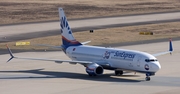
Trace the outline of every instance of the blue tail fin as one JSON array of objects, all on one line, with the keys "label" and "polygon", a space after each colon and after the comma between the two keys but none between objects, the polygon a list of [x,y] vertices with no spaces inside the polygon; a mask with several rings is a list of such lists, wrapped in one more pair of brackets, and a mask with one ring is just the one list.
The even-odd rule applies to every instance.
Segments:
[{"label": "blue tail fin", "polygon": [[69,25],[63,10],[62,8],[59,8],[59,12],[60,24],[61,29],[62,41],[62,45],[66,48],[70,46],[75,46],[82,45],[78,40],[77,42],[72,33],[72,31]]}]

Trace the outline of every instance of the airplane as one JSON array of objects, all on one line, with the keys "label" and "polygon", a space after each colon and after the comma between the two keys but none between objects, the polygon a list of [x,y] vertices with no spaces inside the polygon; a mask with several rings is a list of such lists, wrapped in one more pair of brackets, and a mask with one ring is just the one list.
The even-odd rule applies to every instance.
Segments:
[{"label": "airplane", "polygon": [[111,48],[95,46],[85,45],[86,44],[90,42],[90,41],[85,42],[81,43],[74,38],[72,31],[69,25],[63,10],[62,8],[58,8],[59,12],[60,24],[61,29],[60,29],[62,37],[62,44],[61,46],[57,46],[41,45],[55,48],[59,48],[72,60],[57,60],[53,59],[33,58],[29,58],[17,57],[12,54],[12,52],[8,46],[7,47],[8,50],[11,57],[7,62],[8,62],[14,58],[19,59],[35,60],[48,61],[53,61],[57,63],[62,63],[64,62],[72,64],[80,64],[84,66],[86,71],[89,76],[95,76],[102,75],[104,71],[104,69],[111,70],[115,71],[115,75],[118,76],[123,75],[124,70],[125,71],[136,72],[142,73],[146,75],[145,79],[146,81],[150,81],[150,76],[154,76],[157,71],[161,69],[161,66],[159,62],[155,56],[158,56],[173,52],[172,42],[170,39],[169,44],[169,50],[155,54],[152,54],[152,55],[148,53],[135,50],[119,49],[115,48]]}]

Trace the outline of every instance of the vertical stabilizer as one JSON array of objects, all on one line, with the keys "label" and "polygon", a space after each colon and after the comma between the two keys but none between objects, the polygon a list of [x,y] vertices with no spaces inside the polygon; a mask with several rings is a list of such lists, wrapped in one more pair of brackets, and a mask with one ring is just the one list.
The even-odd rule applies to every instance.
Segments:
[{"label": "vertical stabilizer", "polygon": [[62,8],[59,8],[59,12],[60,24],[61,29],[62,41],[62,45],[66,47],[66,48],[70,46],[75,46],[82,45],[80,42],[76,41],[76,40],[73,35],[72,32],[72,31],[69,25],[63,10]]}]

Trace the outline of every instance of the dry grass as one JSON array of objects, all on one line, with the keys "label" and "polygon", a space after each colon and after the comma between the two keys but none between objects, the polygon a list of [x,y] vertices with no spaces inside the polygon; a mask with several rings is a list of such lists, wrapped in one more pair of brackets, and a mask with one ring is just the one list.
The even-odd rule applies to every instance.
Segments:
[{"label": "dry grass", "polygon": [[152,12],[165,11],[180,10],[180,1],[178,0],[112,0],[62,0],[1,0],[0,3],[0,19],[1,23],[0,24],[4,24],[15,23],[26,22],[54,20],[58,20],[58,15],[57,11],[58,7],[63,7],[65,11],[68,18],[82,18],[102,16],[121,15],[128,14],[147,13]]},{"label": "dry grass", "polygon": [[[58,7],[63,7],[65,11],[68,18],[82,18],[102,16],[121,15],[128,14],[147,13],[152,12],[167,11],[180,10],[180,0],[112,0],[58,0],[0,0],[0,18],[1,24],[8,24],[13,23],[41,21],[54,20],[58,20],[58,10],[57,12]],[[80,41],[84,41],[91,40],[90,45],[99,45],[113,43],[117,43],[133,41],[146,40],[174,37],[179,37],[180,35],[179,30],[180,32],[180,23],[176,22],[175,23],[157,24],[152,25],[132,26],[120,28],[115,28],[95,30],[95,32],[90,34],[89,31],[82,32],[78,32],[74,33],[75,37]],[[60,35],[56,36],[52,36],[27,40],[21,40],[24,41],[29,41],[33,44],[42,44],[61,45],[61,39]],[[20,46],[16,47],[14,42],[8,42],[9,46],[13,49],[48,49],[43,47],[27,46]],[[156,34],[152,36],[147,36],[139,35],[139,31],[151,31]],[[5,49],[5,43],[0,43],[0,49]]]},{"label": "dry grass", "polygon": [[[137,26],[133,26],[117,28],[103,29],[95,30],[94,33],[89,33],[89,31],[79,32],[74,33],[75,38],[81,42],[89,40],[93,41],[88,45],[96,45],[109,44],[125,42],[136,41],[147,40],[158,39],[167,38],[180,37],[180,22],[174,22],[170,23],[158,24],[147,25]],[[59,35],[55,36],[52,36],[40,38],[31,39],[27,40],[21,40],[24,41],[30,41],[32,45],[33,44],[45,44],[56,45],[60,45],[61,43],[61,36]],[[33,50],[40,49],[49,49],[45,47],[29,46],[15,46],[15,42],[10,42],[8,43],[1,43],[0,45],[0,49],[5,49],[5,44],[10,44],[8,45],[12,48],[10,49],[29,49]],[[147,31],[154,32],[154,35],[139,35],[139,31],[140,33],[142,31]]]}]

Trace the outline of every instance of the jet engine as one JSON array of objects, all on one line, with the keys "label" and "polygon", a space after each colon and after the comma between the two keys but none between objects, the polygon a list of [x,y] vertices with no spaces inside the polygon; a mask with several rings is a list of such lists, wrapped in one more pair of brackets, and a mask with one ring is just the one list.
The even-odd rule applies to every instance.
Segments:
[{"label": "jet engine", "polygon": [[93,63],[86,66],[86,71],[89,75],[90,76],[94,76],[98,75],[103,74],[104,69],[103,68],[103,67],[95,63]]}]

